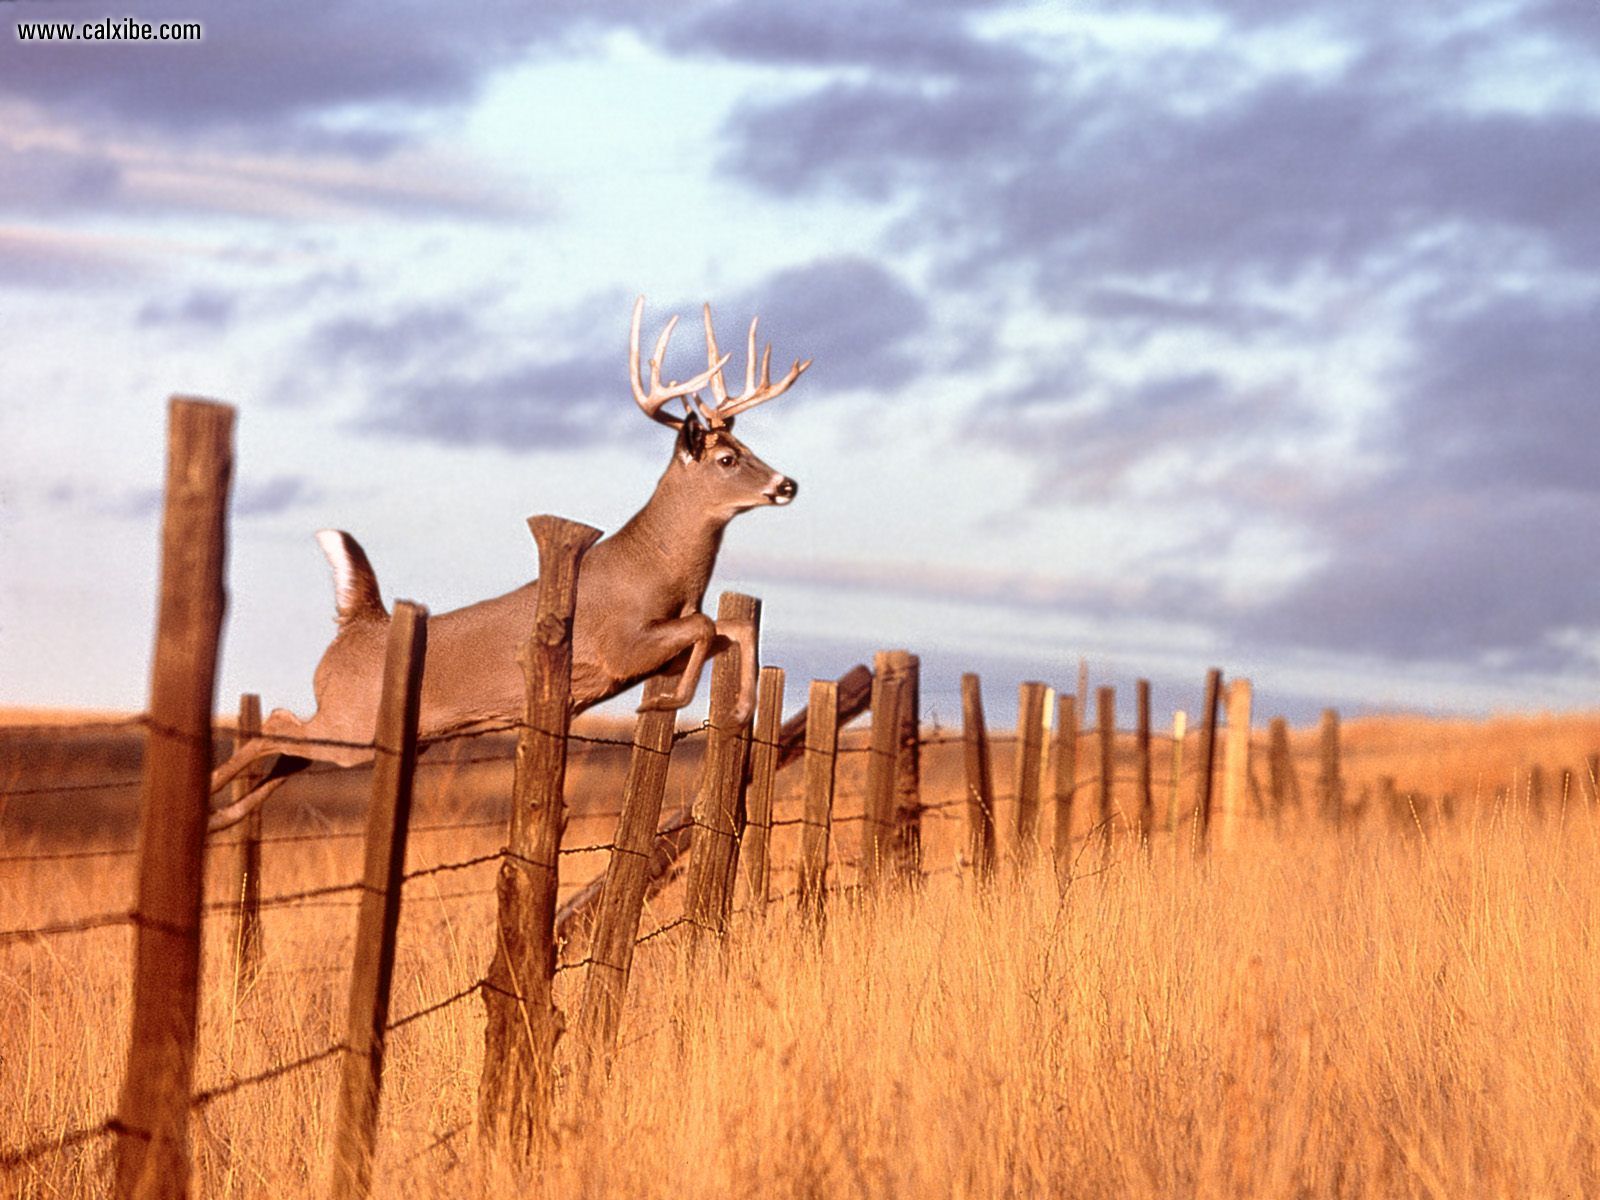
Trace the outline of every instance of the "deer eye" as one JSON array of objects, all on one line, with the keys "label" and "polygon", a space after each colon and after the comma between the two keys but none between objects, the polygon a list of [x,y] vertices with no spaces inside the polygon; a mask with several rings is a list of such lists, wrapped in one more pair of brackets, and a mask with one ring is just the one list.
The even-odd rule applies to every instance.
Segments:
[{"label": "deer eye", "polygon": [[717,457],[716,461],[718,465],[725,468],[733,466],[736,460],[734,454],[725,452]]}]

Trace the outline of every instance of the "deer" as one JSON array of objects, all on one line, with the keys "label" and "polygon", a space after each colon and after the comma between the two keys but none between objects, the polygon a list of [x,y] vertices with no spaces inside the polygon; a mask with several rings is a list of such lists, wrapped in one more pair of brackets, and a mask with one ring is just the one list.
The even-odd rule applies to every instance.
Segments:
[{"label": "deer", "polygon": [[[693,700],[706,660],[734,645],[740,648],[740,683],[734,718],[742,724],[753,712],[758,676],[755,629],[747,623],[714,621],[701,608],[728,523],[742,511],[789,504],[799,492],[796,481],[769,466],[733,434],[734,417],[785,394],[812,363],[798,360],[776,384],[770,379],[771,343],[756,361],[758,316],[748,327],[744,391],[730,396],[722,373],[731,357],[718,348],[709,305],[703,306],[707,368],[687,381],[662,383],[661,366],[678,317],[668,320],[650,357],[648,391],[639,370],[643,296],[634,305],[628,358],[633,397],[645,416],[675,432],[669,463],[648,500],[626,523],[590,548],[581,568],[573,627],[571,711],[575,715],[682,661],[677,688],[641,703],[639,711],[680,709]],[[389,619],[370,560],[356,539],[343,530],[322,530],[316,538],[333,571],[337,632],[314,671],[315,713],[305,720],[280,707],[211,774],[213,796],[261,759],[275,758],[244,796],[211,812],[210,830],[226,829],[252,813],[290,777],[318,761],[348,768],[371,760]],[[532,627],[540,582],[536,579],[507,593],[430,618],[418,724],[420,741],[511,726],[523,711],[525,686],[516,654]],[[673,401],[682,402],[683,416],[667,410]]]}]

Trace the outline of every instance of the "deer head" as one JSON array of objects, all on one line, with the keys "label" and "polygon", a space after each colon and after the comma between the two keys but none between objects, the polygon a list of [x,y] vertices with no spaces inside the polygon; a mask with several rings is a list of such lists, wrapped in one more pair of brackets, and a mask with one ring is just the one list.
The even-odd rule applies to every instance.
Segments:
[{"label": "deer head", "polygon": [[[707,514],[726,519],[751,507],[788,504],[797,494],[798,484],[765,464],[731,432],[735,416],[783,394],[811,364],[811,360],[796,361],[785,376],[773,384],[770,375],[771,344],[760,357],[760,376],[757,380],[756,334],[759,318],[753,319],[749,328],[744,392],[730,397],[722,373],[731,355],[718,351],[709,305],[703,309],[708,369],[685,382],[662,383],[660,369],[677,316],[670,319],[659,337],[649,362],[649,389],[642,386],[640,370],[640,331],[644,301],[641,296],[634,306],[630,347],[630,376],[635,399],[646,416],[677,431],[677,445],[668,477],[680,472],[679,487],[693,493]],[[672,400],[682,400],[686,412],[682,417],[665,410]],[[714,402],[708,407],[697,393],[708,387]]]}]

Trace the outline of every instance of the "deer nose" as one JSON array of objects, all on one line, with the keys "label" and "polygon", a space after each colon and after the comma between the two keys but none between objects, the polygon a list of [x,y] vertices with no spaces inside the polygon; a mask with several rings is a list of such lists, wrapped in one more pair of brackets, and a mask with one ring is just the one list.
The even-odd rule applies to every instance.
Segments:
[{"label": "deer nose", "polygon": [[798,483],[791,478],[785,477],[777,485],[772,494],[774,503],[778,505],[785,505],[792,501],[798,492]]}]

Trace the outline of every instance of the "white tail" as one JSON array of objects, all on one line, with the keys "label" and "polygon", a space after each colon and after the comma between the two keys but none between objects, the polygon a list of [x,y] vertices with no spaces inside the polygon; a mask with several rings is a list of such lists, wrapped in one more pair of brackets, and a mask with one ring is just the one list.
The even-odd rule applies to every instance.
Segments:
[{"label": "white tail", "polygon": [[[591,548],[582,567],[574,628],[573,707],[577,713],[684,659],[681,684],[656,706],[676,710],[692,700],[706,659],[732,643],[742,646],[740,720],[753,709],[758,671],[753,628],[720,626],[700,610],[727,522],[750,508],[787,504],[797,493],[796,483],[765,464],[732,434],[733,416],[783,394],[811,362],[798,362],[775,386],[769,379],[770,346],[756,375],[754,320],[750,328],[745,391],[730,398],[721,375],[729,356],[719,353],[706,308],[707,370],[685,383],[661,382],[660,367],[676,318],[670,320],[654,346],[647,389],[641,383],[639,347],[643,297],[634,307],[629,357],[633,396],[646,415],[678,433],[670,461],[648,502],[623,527]],[[263,721],[263,735],[244,744],[212,774],[213,794],[259,758],[278,756],[263,783],[242,799],[213,813],[211,829],[226,828],[250,813],[287,778],[317,760],[349,765],[370,760],[389,616],[383,605],[376,576],[361,546],[346,532],[328,530],[316,535],[333,569],[339,630],[315,671],[316,713],[305,721],[280,708]],[[537,579],[509,593],[431,618],[419,727],[423,739],[514,721],[522,712],[524,687],[516,652],[530,631],[539,584]],[[704,407],[694,393],[709,385],[715,403]],[[664,411],[672,400],[684,401],[684,417]]]}]

